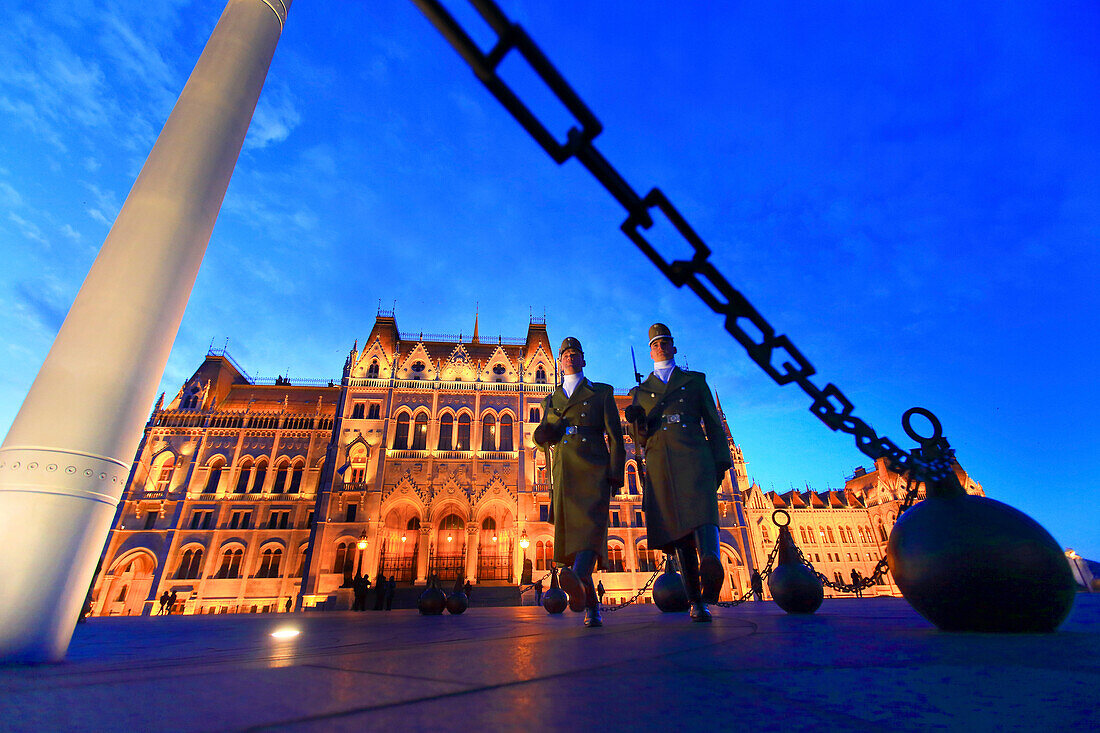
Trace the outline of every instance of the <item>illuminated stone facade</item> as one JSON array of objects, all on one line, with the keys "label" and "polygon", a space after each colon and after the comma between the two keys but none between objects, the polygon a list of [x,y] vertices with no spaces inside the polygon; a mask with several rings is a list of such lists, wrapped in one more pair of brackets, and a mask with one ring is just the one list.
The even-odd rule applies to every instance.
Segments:
[{"label": "illuminated stone facade", "polygon": [[[265,612],[307,607],[346,608],[350,592],[342,588],[353,574],[397,576],[399,584],[422,585],[430,572],[448,580],[460,575],[479,585],[517,586],[528,558],[535,579],[545,575],[553,549],[543,457],[530,446],[542,399],[551,391],[555,376],[553,350],[542,319],[532,319],[525,338],[480,340],[476,324],[472,336],[400,333],[392,313],[380,313],[363,348],[351,348],[340,380],[305,382],[280,378],[264,384],[250,378],[224,351],[212,351],[171,402],[158,401],[147,425],[93,587],[92,612],[101,616],[155,612],[164,591],[175,591],[177,613]],[[837,560],[814,562],[824,571],[869,571],[883,551],[879,523],[889,529],[896,514],[896,481],[883,471],[851,478],[843,492],[767,494],[748,482],[743,455],[725,426],[734,464],[719,492],[721,550],[728,577],[723,599],[746,590],[752,569],[762,565],[776,537],[769,518],[774,507],[789,509],[796,535],[801,527],[821,527],[823,541],[803,543],[806,551]],[[660,562],[660,553],[648,551],[632,444],[628,440],[625,485],[610,505],[609,570],[600,574],[609,602],[619,603],[635,594]],[[626,388],[615,392],[620,409],[627,405]]]}]

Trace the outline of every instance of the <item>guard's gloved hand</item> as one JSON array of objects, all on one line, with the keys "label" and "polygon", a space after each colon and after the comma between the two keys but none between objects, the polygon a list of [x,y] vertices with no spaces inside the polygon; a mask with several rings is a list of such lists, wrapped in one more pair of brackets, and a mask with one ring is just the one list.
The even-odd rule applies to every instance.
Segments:
[{"label": "guard's gloved hand", "polygon": [[532,437],[535,443],[540,446],[554,445],[560,442],[565,433],[565,426],[561,421],[553,423],[541,423],[535,430]]},{"label": "guard's gloved hand", "polygon": [[628,423],[636,424],[644,422],[646,414],[643,408],[640,405],[632,404],[625,408],[624,413],[624,417]]}]

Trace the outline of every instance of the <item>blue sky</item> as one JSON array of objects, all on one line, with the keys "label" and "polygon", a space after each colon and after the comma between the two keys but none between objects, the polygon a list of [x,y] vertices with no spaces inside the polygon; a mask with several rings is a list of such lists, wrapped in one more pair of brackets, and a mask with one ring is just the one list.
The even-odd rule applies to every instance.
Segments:
[{"label": "blue sky", "polygon": [[[1097,358],[1100,209],[1100,11],[1093,3],[923,3],[916,7],[879,4],[715,3],[696,11],[654,2],[561,2],[503,2],[506,12],[525,27],[606,126],[596,145],[639,193],[660,186],[714,250],[713,261],[781,333],[786,333],[818,369],[817,383],[836,382],[877,431],[908,447],[899,416],[915,404],[935,411],[964,464],[991,496],[1030,513],[1063,545],[1100,559],[1097,392],[1091,372]],[[847,436],[832,433],[810,415],[808,397],[770,383],[691,293],[672,288],[617,230],[625,213],[575,161],[556,166],[486,91],[408,0],[298,2],[287,24],[161,386],[171,394],[199,363],[212,338],[256,376],[337,377],[352,341],[368,335],[379,302],[394,303],[402,330],[469,333],[477,306],[482,335],[523,336],[530,313],[546,314],[552,340],[575,334],[585,343],[590,377],[628,387],[630,345],[645,355],[647,325],[663,319],[675,332],[683,361],[708,373],[755,479],[766,489],[840,487],[856,465],[870,465]],[[10,425],[62,319],[224,5],[217,0],[74,0],[62,4],[15,0],[0,7],[0,353],[0,429]],[[536,92],[510,60],[504,70],[526,95]]]}]

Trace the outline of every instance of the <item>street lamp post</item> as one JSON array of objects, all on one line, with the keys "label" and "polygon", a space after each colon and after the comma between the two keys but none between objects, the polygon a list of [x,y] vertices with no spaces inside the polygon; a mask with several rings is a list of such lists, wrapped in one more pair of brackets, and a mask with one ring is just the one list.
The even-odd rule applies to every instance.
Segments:
[{"label": "street lamp post", "polygon": [[361,577],[362,562],[363,554],[368,544],[366,532],[364,530],[361,534],[357,542],[358,556],[356,576]]}]

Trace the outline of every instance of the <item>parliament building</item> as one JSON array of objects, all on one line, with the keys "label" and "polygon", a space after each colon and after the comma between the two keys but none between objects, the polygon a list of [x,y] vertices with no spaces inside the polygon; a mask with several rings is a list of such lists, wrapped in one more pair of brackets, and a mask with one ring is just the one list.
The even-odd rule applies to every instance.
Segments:
[{"label": "parliament building", "polygon": [[[346,608],[351,594],[346,588],[354,574],[395,576],[399,585],[423,586],[430,573],[447,582],[461,576],[476,586],[512,588],[517,603],[525,569],[537,580],[551,567],[554,528],[547,522],[549,494],[543,454],[532,447],[531,434],[540,421],[540,401],[554,389],[555,355],[543,318],[530,318],[526,337],[480,339],[476,323],[470,336],[400,332],[393,312],[380,311],[367,342],[350,350],[340,381],[254,380],[224,350],[212,349],[172,401],[158,400],[145,429],[91,590],[91,608],[94,615],[134,615],[156,612],[161,594],[174,592],[176,613],[237,613]],[[786,509],[797,544],[820,572],[849,582],[852,569],[868,576],[882,556],[904,492],[904,481],[879,464],[869,471],[859,468],[839,490],[765,491],[748,480],[743,454],[721,415],[734,463],[718,491],[722,561],[728,575],[721,600],[741,597],[754,569],[762,569],[778,535],[771,512]],[[633,445],[628,438],[625,483],[610,505],[609,568],[599,574],[610,604],[623,603],[645,585],[663,557],[648,547]],[[869,594],[900,595],[889,577]],[[957,467],[962,485],[981,495],[982,488]],[[627,405],[626,389],[615,390],[620,410]]]}]

